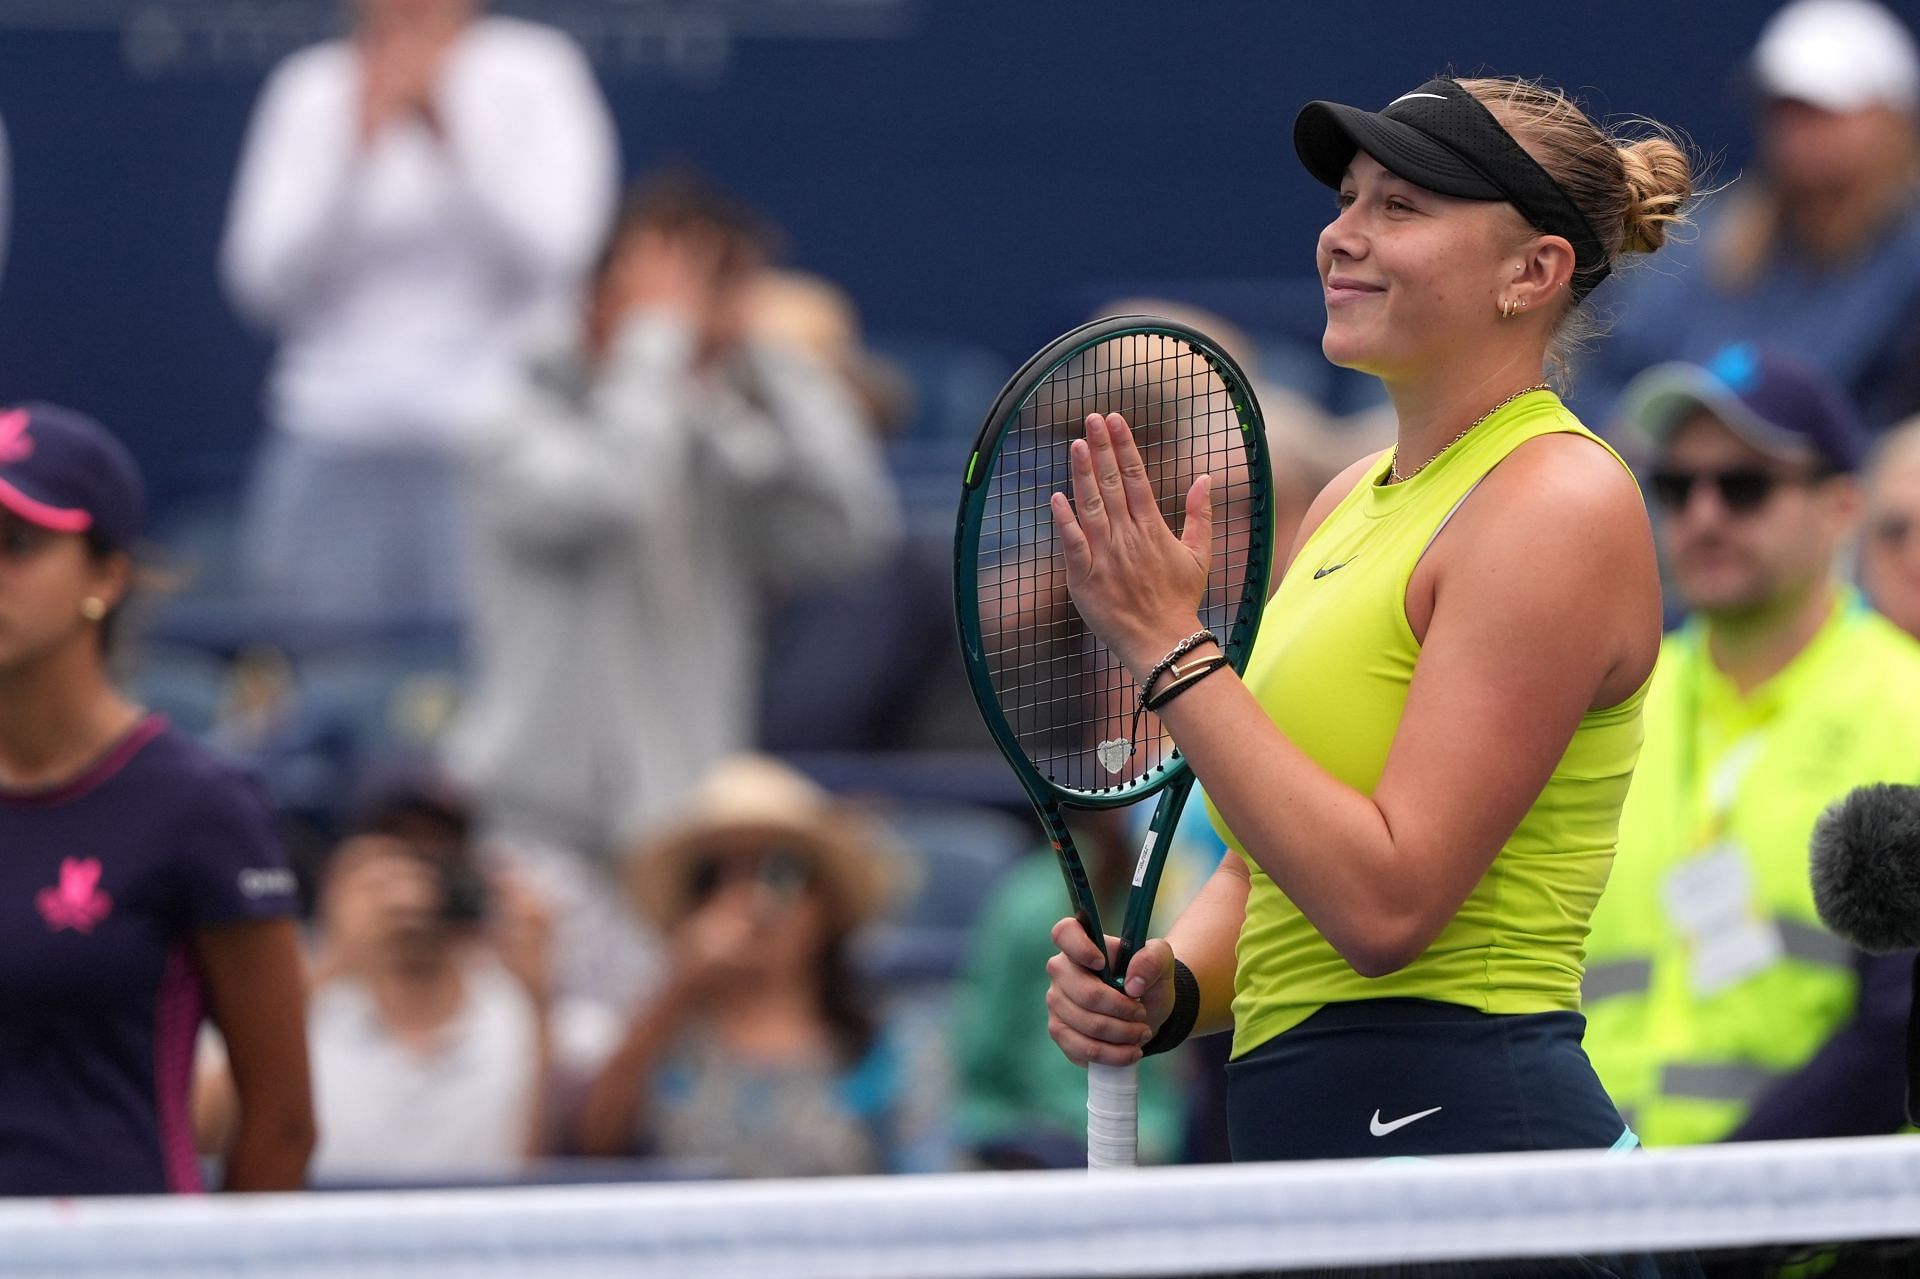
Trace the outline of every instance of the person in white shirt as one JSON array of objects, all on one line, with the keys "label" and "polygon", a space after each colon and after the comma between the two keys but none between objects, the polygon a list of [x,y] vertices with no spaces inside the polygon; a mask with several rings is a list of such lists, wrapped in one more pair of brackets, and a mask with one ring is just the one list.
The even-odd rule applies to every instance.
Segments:
[{"label": "person in white shirt", "polygon": [[507,1175],[551,1149],[546,1112],[552,1063],[549,1040],[554,922],[550,909],[514,876],[485,876],[465,838],[465,814],[458,802],[419,788],[394,791],[358,835],[332,854],[320,899],[320,953],[308,1015],[316,1115],[324,1132],[312,1164],[317,1178],[338,1182]]},{"label": "person in white shirt", "polygon": [[461,607],[464,558],[455,458],[479,411],[496,402],[518,364],[528,320],[571,295],[601,242],[617,189],[618,147],[609,113],[583,55],[564,35],[540,25],[478,13],[476,0],[356,0],[352,35],[295,53],[272,74],[256,107],[235,188],[221,265],[238,308],[280,339],[268,394],[269,436],[258,460],[244,536],[252,585],[266,600],[333,616],[454,613]]},{"label": "person in white shirt", "polygon": [[[553,1104],[570,1079],[557,1048],[567,1037],[562,1024],[583,1018],[562,996],[556,966],[557,904],[516,867],[503,865],[471,842],[468,806],[458,793],[432,774],[395,772],[372,786],[348,838],[329,855],[320,879],[306,1020],[314,1109],[322,1135],[311,1165],[323,1184],[432,1184],[513,1175],[554,1151]],[[222,1039],[205,1033],[195,1071],[194,1124],[204,1154],[230,1150],[240,1105]],[[578,1072],[596,1071],[618,1034],[618,1025],[593,1029],[613,1014],[591,1008],[588,1029],[608,1044]]]}]

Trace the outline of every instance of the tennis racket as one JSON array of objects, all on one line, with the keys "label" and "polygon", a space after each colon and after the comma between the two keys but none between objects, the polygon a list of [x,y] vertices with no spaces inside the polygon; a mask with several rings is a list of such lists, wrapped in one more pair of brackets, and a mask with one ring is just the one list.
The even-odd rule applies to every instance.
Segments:
[{"label": "tennis racket", "polygon": [[[1217,344],[1188,326],[1147,315],[1120,315],[1091,322],[1056,339],[1026,363],[992,403],[968,462],[956,537],[956,615],[969,682],[987,725],[1032,802],[1061,864],[1074,915],[1104,955],[1106,944],[1095,896],[1063,815],[1065,808],[1109,809],[1160,796],[1131,879],[1116,965],[1102,975],[1118,988],[1131,957],[1144,944],[1167,850],[1192,783],[1191,771],[1151,713],[1142,711],[1133,678],[1086,627],[1071,604],[1048,501],[1055,491],[1071,492],[1069,447],[1091,412],[1124,414],[1149,473],[1163,515],[1178,533],[1187,491],[1202,473],[1212,476],[1213,561],[1199,615],[1238,673],[1251,651],[1274,557],[1271,476],[1258,405],[1243,372]],[[1089,1069],[1089,1168],[1127,1167],[1136,1160],[1137,1068],[1094,1065]]]}]

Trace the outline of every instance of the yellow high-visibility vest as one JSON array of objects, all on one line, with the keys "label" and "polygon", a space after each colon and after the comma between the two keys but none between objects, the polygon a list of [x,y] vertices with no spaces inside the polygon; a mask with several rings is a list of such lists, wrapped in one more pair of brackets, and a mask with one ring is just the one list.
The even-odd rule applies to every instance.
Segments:
[{"label": "yellow high-visibility vest", "polygon": [[1646,741],[1622,818],[1612,877],[1592,918],[1583,988],[1587,1048],[1600,1077],[1641,1138],[1650,1146],[1710,1142],[1731,1134],[1768,1089],[1803,1066],[1852,1015],[1859,991],[1852,950],[1819,923],[1809,881],[1808,837],[1821,812],[1859,784],[1920,779],[1920,645],[1846,590],[1813,640],[1783,671],[1744,698],[1713,665],[1703,625],[1692,622],[1666,639],[1645,708]]}]

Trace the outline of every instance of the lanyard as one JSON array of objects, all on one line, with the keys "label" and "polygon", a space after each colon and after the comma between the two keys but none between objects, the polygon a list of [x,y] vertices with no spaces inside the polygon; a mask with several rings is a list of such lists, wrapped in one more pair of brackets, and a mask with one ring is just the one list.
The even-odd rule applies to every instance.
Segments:
[{"label": "lanyard", "polygon": [[1685,676],[1681,700],[1684,720],[1679,757],[1678,847],[1690,852],[1712,847],[1723,838],[1743,780],[1765,749],[1765,728],[1755,726],[1743,734],[1714,762],[1703,795],[1701,789],[1704,749],[1702,744],[1705,667],[1711,660],[1703,626],[1683,668]]},{"label": "lanyard", "polygon": [[[1704,623],[1693,625],[1680,700],[1683,720],[1678,766],[1680,792],[1678,846],[1691,851],[1710,847],[1723,838],[1743,780],[1764,751],[1767,735],[1777,729],[1777,722],[1791,708],[1785,707],[1766,724],[1748,729],[1713,764],[1703,797],[1700,792],[1704,751],[1701,742],[1707,672],[1712,660]],[[1828,627],[1856,625],[1866,614],[1860,597],[1844,590],[1836,594],[1828,621],[1773,680],[1779,679],[1816,646],[1826,642]],[[1704,798],[1704,812],[1694,817]]]}]

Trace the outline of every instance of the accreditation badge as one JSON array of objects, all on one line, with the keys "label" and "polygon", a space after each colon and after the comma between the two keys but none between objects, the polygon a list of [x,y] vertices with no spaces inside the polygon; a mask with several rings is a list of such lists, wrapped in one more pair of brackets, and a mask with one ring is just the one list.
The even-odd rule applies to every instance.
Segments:
[{"label": "accreditation badge", "polygon": [[1687,955],[1690,988],[1697,997],[1710,997],[1778,962],[1786,952],[1779,928],[1759,905],[1753,874],[1745,854],[1735,845],[1723,842],[1681,863],[1666,879],[1662,897],[1671,924],[1683,939]]}]

